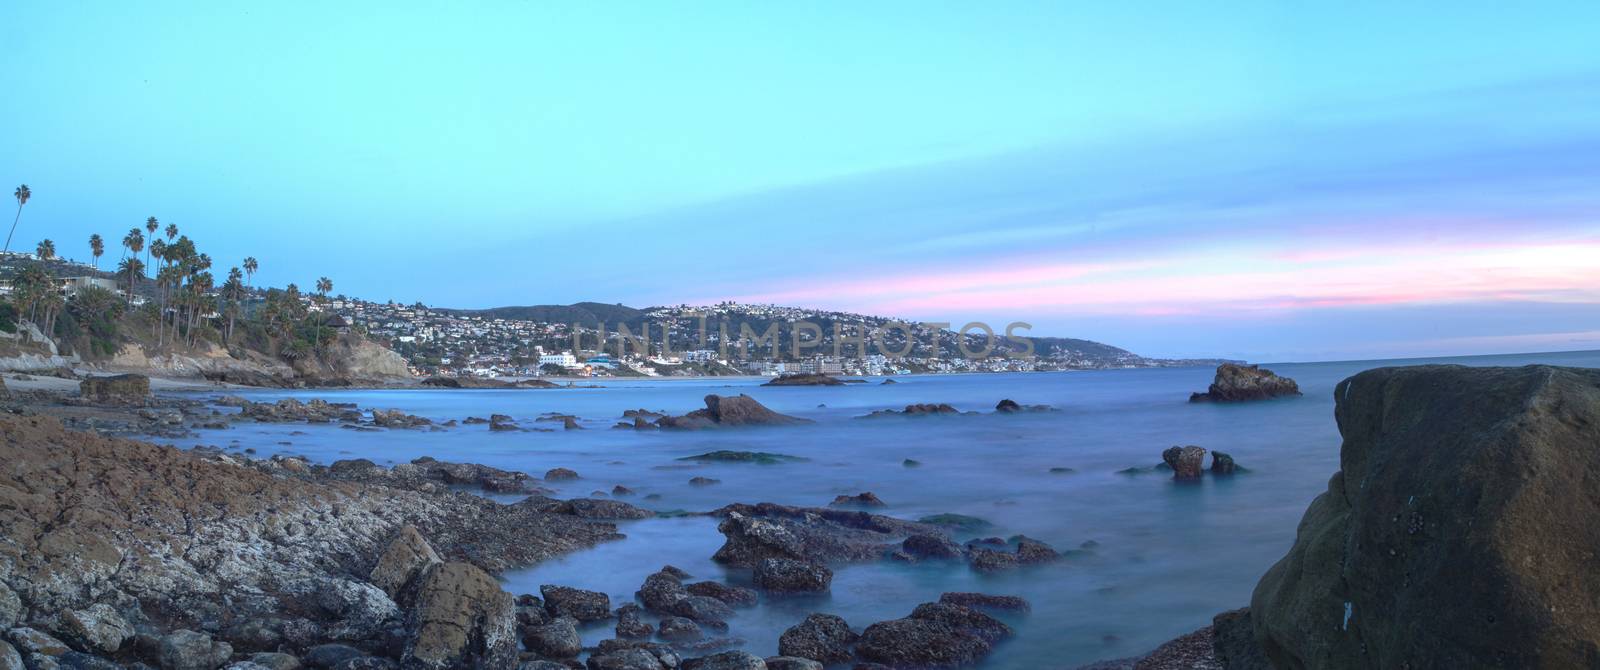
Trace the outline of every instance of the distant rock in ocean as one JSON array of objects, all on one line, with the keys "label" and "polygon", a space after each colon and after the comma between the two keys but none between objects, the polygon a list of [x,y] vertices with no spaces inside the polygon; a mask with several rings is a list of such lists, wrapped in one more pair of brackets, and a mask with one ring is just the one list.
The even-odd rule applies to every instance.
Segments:
[{"label": "distant rock in ocean", "polygon": [[1279,376],[1271,371],[1255,365],[1243,365],[1232,363],[1224,363],[1217,368],[1213,382],[1206,393],[1192,393],[1189,402],[1240,402],[1303,395],[1293,379]]},{"label": "distant rock in ocean", "polygon": [[661,428],[678,429],[699,429],[723,427],[763,426],[809,424],[811,420],[785,415],[771,410],[747,395],[723,396],[712,394],[704,397],[706,408],[680,416],[662,416],[656,422]]},{"label": "distant rock in ocean", "polygon": [[1293,547],[1258,583],[1248,610],[1216,617],[1214,646],[1225,667],[1351,668],[1593,667],[1600,641],[1593,603],[1600,602],[1600,562],[1592,548],[1600,544],[1600,498],[1594,494],[1600,463],[1600,371],[1544,366],[1512,368],[1422,366],[1374,369],[1344,380],[1336,389],[1336,416],[1343,439],[1339,470],[1305,512]]},{"label": "distant rock in ocean", "polygon": [[[780,376],[761,385],[765,386],[834,386],[843,385],[847,382],[828,375],[815,373],[797,373]],[[864,380],[849,380],[860,384]]]}]

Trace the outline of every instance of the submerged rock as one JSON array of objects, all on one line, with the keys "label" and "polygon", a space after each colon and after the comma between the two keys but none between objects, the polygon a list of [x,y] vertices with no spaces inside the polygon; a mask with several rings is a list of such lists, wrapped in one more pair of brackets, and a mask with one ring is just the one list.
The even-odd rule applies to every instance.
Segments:
[{"label": "submerged rock", "polygon": [[727,540],[712,558],[718,562],[738,567],[754,567],[763,558],[789,558],[820,564],[827,564],[878,560],[897,548],[903,538],[916,534],[943,535],[944,531],[938,527],[859,511],[824,508],[804,508],[763,503],[756,505],[731,505],[715,511],[714,515],[724,517],[718,528]]},{"label": "submerged rock", "polygon": [[1174,479],[1183,480],[1199,479],[1203,473],[1204,459],[1207,450],[1197,446],[1186,446],[1182,447],[1174,446],[1164,451],[1162,455],[1163,460],[1172,470]]},{"label": "submerged rock", "polygon": [[1214,475],[1228,475],[1235,474],[1239,469],[1231,455],[1218,451],[1212,451],[1213,462],[1209,470]]},{"label": "submerged rock", "polygon": [[1250,604],[1251,627],[1267,658],[1277,667],[1585,667],[1593,665],[1600,638],[1591,604],[1600,600],[1600,582],[1590,578],[1600,566],[1591,548],[1600,545],[1600,502],[1594,491],[1600,466],[1600,371],[1546,366],[1511,368],[1419,366],[1367,370],[1335,387],[1335,414],[1341,434],[1340,468],[1304,514],[1292,549],[1259,581]]},{"label": "submerged rock", "polygon": [[807,462],[806,458],[777,453],[727,450],[718,450],[701,454],[675,459],[681,461],[729,463],[749,463],[766,465],[795,462]]},{"label": "submerged rock", "polygon": [[710,656],[685,660],[682,666],[683,670],[767,670],[767,666],[763,659],[748,652],[735,650],[721,653]]},{"label": "submerged rock", "polygon": [[995,595],[967,592],[947,592],[940,596],[939,603],[958,605],[975,609],[988,609],[1002,611],[1026,612],[1031,609],[1029,603],[1024,599],[1017,596]]},{"label": "submerged rock", "polygon": [[887,505],[872,492],[864,492],[854,495],[838,495],[830,504],[830,506],[847,506],[880,507]]},{"label": "submerged rock", "polygon": [[901,417],[933,416],[942,415],[959,415],[963,413],[950,405],[944,403],[932,404],[917,403],[905,406],[903,410],[886,409],[882,410],[877,410],[860,418]]},{"label": "submerged rock", "polygon": [[1217,368],[1213,382],[1206,393],[1192,393],[1189,402],[1235,402],[1259,400],[1302,395],[1296,382],[1292,379],[1281,377],[1271,371],[1255,365],[1243,365],[1225,362]]},{"label": "submerged rock", "polygon": [[688,594],[714,598],[734,607],[745,607],[757,605],[758,595],[754,590],[743,587],[729,585],[717,582],[703,581],[687,585],[685,589]]}]

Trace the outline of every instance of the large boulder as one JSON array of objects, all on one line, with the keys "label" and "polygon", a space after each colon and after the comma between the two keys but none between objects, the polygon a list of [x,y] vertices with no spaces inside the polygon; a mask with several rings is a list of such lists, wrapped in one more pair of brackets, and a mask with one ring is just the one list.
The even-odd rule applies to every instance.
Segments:
[{"label": "large boulder", "polygon": [[83,399],[91,403],[111,405],[143,405],[150,395],[150,382],[147,376],[136,374],[123,374],[123,375],[92,377],[86,378],[80,382],[80,394]]},{"label": "large boulder", "polygon": [[398,603],[405,603],[409,601],[401,595],[414,583],[416,579],[442,560],[432,547],[413,526],[407,525],[400,530],[387,548],[370,575],[370,580]]},{"label": "large boulder", "polygon": [[764,426],[806,424],[812,421],[774,412],[747,395],[723,396],[712,394],[704,397],[706,407],[678,417],[667,416],[657,420],[657,424],[664,428],[695,429],[722,427]]},{"label": "large boulder", "polygon": [[904,538],[916,534],[945,535],[945,531],[937,526],[852,510],[794,507],[765,503],[755,505],[735,504],[717,510],[712,513],[725,519],[717,527],[727,540],[712,558],[718,562],[737,567],[755,567],[763,558],[791,558],[822,564],[832,564],[878,560],[897,548]]},{"label": "large boulder", "polygon": [[539,588],[549,614],[557,617],[569,616],[580,622],[605,620],[611,617],[609,597],[604,593],[556,585],[543,585]]},{"label": "large boulder", "polygon": [[757,588],[768,592],[789,593],[820,593],[829,591],[833,575],[831,570],[825,566],[800,560],[784,558],[768,558],[760,561],[753,570],[753,582]]},{"label": "large boulder", "polygon": [[1165,450],[1162,455],[1163,460],[1172,470],[1174,479],[1183,480],[1198,479],[1202,476],[1206,449],[1196,446],[1175,446]]},{"label": "large boulder", "polygon": [[207,634],[181,629],[170,633],[161,639],[159,650],[159,662],[163,670],[214,670],[224,664],[232,654],[232,648],[228,643],[215,641]]},{"label": "large boulder", "polygon": [[847,662],[852,657],[851,648],[859,637],[841,617],[831,614],[813,613],[800,623],[786,630],[779,639],[779,653],[783,656],[807,658],[826,664],[837,664]]},{"label": "large boulder", "polygon": [[766,382],[762,386],[838,386],[845,385],[843,381],[829,375],[814,373],[797,373],[783,375]]},{"label": "large boulder", "polygon": [[995,643],[1014,634],[1009,626],[985,614],[963,606],[943,603],[926,603],[918,606],[909,617],[872,624],[862,633],[856,647],[856,652],[862,659],[896,668],[952,668],[972,664],[988,654]]},{"label": "large boulder", "polygon": [[71,610],[62,615],[61,619],[65,634],[82,648],[94,653],[107,654],[114,654],[130,639],[134,636],[134,630],[112,606],[104,603],[98,603],[84,610]]},{"label": "large boulder", "polygon": [[1303,395],[1293,379],[1280,376],[1267,369],[1254,365],[1243,365],[1232,363],[1224,363],[1217,368],[1213,382],[1205,393],[1192,393],[1189,402],[1235,402],[1270,399],[1281,397]]},{"label": "large boulder", "polygon": [[1307,509],[1290,552],[1266,573],[1254,591],[1249,616],[1255,639],[1274,666],[1299,668],[1400,667],[1592,667],[1600,656],[1600,620],[1594,616],[1594,603],[1600,602],[1600,552],[1600,497],[1594,493],[1600,469],[1600,371],[1540,366],[1509,368],[1423,366],[1370,370],[1343,381],[1335,389],[1337,423],[1343,436],[1339,470]]},{"label": "large boulder", "polygon": [[401,664],[407,668],[434,670],[457,667],[511,667],[516,664],[518,647],[515,632],[516,621],[513,597],[502,589],[492,576],[470,563],[449,562],[435,565],[421,578],[407,625],[409,634]]}]

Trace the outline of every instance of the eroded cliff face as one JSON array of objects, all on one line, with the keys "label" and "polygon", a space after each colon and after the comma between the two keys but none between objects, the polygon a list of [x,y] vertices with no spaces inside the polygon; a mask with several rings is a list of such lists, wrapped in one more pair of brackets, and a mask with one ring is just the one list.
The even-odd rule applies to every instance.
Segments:
[{"label": "eroded cliff face", "polygon": [[113,358],[96,366],[110,372],[130,372],[155,376],[203,379],[257,386],[334,386],[354,384],[384,384],[409,379],[410,374],[405,361],[399,354],[359,335],[347,334],[341,336],[321,352],[288,363],[257,351],[236,349],[231,351],[204,341],[181,352],[165,352],[150,354],[138,343],[126,343]]},{"label": "eroded cliff face", "polygon": [[[1245,624],[1271,664],[1285,668],[1416,667],[1593,667],[1600,662],[1600,509],[1600,371],[1542,366],[1491,368],[1423,366],[1372,370],[1347,379],[1336,388],[1336,416],[1342,436],[1341,468],[1304,514],[1292,549],[1258,583]],[[1238,660],[1251,655],[1229,651],[1219,628],[1218,652]]]}]

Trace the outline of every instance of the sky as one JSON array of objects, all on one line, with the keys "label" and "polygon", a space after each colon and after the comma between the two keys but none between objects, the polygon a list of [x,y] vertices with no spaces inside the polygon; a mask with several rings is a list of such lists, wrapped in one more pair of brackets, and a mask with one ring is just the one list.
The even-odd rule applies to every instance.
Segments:
[{"label": "sky", "polygon": [[87,260],[91,232],[113,240],[151,215],[177,225],[225,268],[248,255],[261,260],[257,283],[310,285],[324,275],[349,296],[460,307],[601,301],[639,306],[745,300],[948,322],[1032,323],[1032,334],[1092,338],[1153,356],[1320,360],[1600,348],[1600,60],[1598,3],[1231,3],[1225,13],[1201,3],[568,3],[201,3],[21,2],[8,3],[0,38],[0,183],[31,186],[13,247],[51,238],[62,255]]}]

